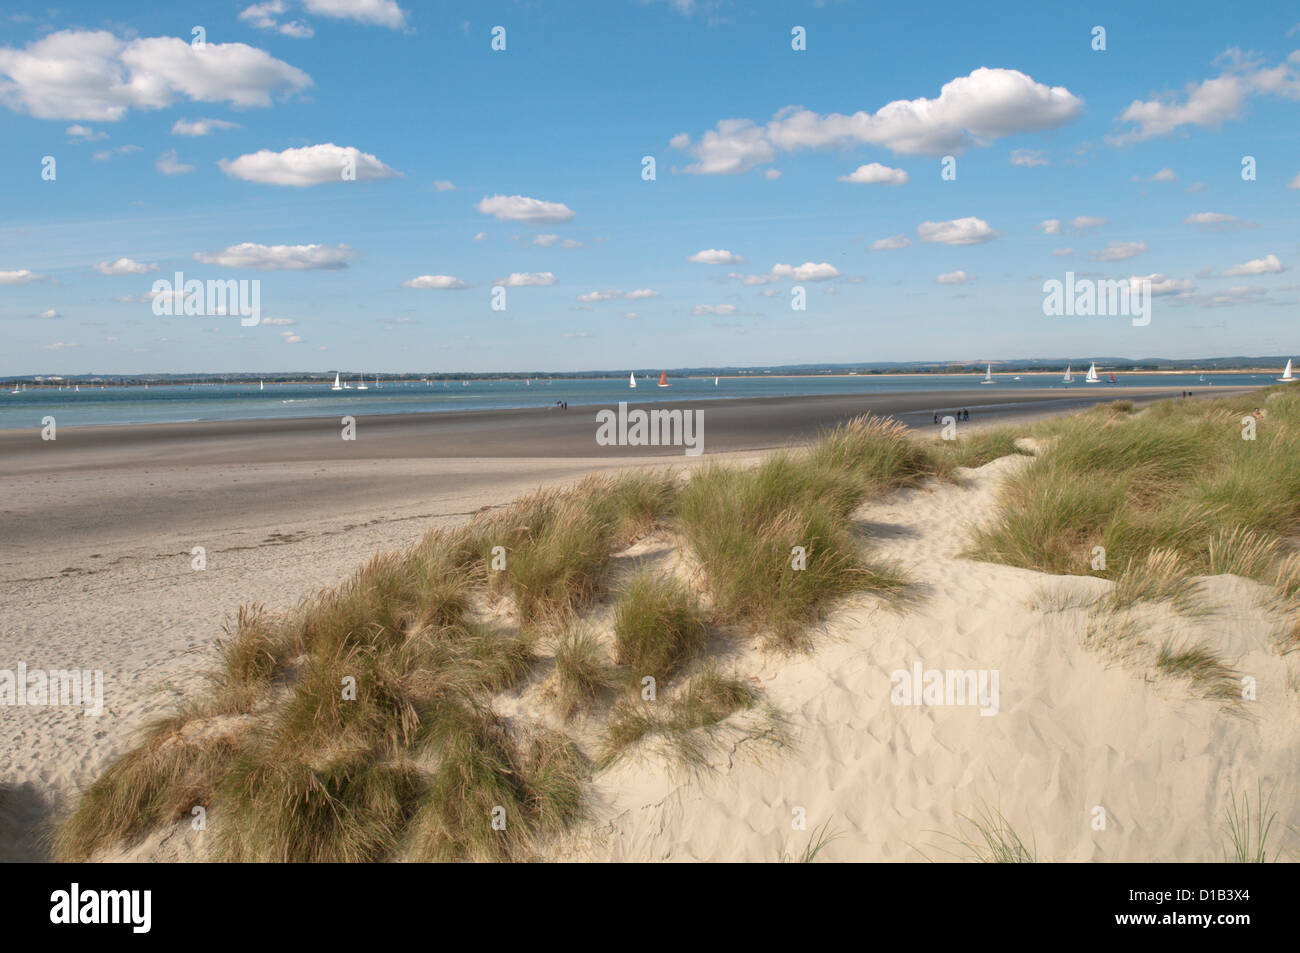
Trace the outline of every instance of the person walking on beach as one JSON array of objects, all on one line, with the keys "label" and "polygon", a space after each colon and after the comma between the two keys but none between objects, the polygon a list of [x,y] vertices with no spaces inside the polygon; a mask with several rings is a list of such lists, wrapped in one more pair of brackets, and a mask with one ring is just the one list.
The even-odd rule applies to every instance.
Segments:
[{"label": "person walking on beach", "polygon": [[939,416],[937,411],[935,411],[933,417],[935,425],[939,423]]},{"label": "person walking on beach", "polygon": [[969,421],[969,409],[963,409],[962,413],[962,417],[963,421]]}]

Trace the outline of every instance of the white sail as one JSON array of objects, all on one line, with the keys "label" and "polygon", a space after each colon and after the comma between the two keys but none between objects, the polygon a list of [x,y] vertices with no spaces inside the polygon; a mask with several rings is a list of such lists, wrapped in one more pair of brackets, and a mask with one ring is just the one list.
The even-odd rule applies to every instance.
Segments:
[{"label": "white sail", "polygon": [[340,377],[338,372],[336,372],[336,377],[331,389],[333,391],[339,391],[343,389],[340,382]]},{"label": "white sail", "polygon": [[1291,359],[1288,359],[1282,377],[1278,378],[1279,382],[1291,382],[1295,380],[1293,373],[1293,363]]},{"label": "white sail", "polygon": [[1095,383],[1099,382],[1099,378],[1097,374],[1095,363],[1092,363],[1085,378],[1085,383]]},{"label": "white sail", "polygon": [[1073,381],[1071,370],[1071,366],[1067,366],[1067,369],[1063,378],[1063,382],[1068,383]]},{"label": "white sail", "polygon": [[715,376],[715,380],[714,384],[716,388],[718,385],[719,378]]},{"label": "white sail", "polygon": [[990,384],[994,383],[992,375],[991,364],[992,363],[988,364],[986,374],[984,378],[981,382],[981,384]]},{"label": "white sail", "polygon": [[635,378],[634,372],[630,373],[629,380],[629,387],[633,389],[637,386]]}]

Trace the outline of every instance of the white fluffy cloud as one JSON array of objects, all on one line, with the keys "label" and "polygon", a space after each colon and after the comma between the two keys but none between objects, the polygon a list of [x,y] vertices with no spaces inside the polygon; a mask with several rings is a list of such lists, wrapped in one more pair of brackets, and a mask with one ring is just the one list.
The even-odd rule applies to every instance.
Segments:
[{"label": "white fluffy cloud", "polygon": [[195,167],[181,162],[175,149],[171,149],[163,152],[155,163],[155,167],[160,173],[170,176],[186,174],[194,171]]},{"label": "white fluffy cloud", "polygon": [[393,29],[400,29],[406,26],[405,11],[393,0],[303,0],[306,11],[310,13],[333,18],[350,19],[360,22],[383,26]]},{"label": "white fluffy cloud", "polygon": [[1145,243],[1139,241],[1123,242],[1114,240],[1109,242],[1104,249],[1090,253],[1089,258],[1095,261],[1104,262],[1122,261],[1148,251]]},{"label": "white fluffy cloud", "polygon": [[937,282],[943,284],[958,285],[966,283],[969,279],[967,273],[962,270],[957,270],[952,272],[940,274],[936,279]]},{"label": "white fluffy cloud", "polygon": [[75,124],[66,128],[65,133],[71,141],[80,142],[98,141],[107,138],[107,134],[101,131],[97,131],[92,128],[78,124]]},{"label": "white fluffy cloud", "polygon": [[967,217],[943,222],[922,222],[917,229],[919,238],[925,242],[955,245],[967,245],[983,243],[991,240],[998,235],[985,221],[974,217]]},{"label": "white fluffy cloud", "polygon": [[583,242],[572,239],[567,239],[555,234],[539,234],[533,238],[533,244],[543,247],[578,248],[583,247]]},{"label": "white fluffy cloud", "polygon": [[839,177],[839,181],[854,184],[873,184],[896,185],[906,184],[909,180],[909,176],[905,170],[891,168],[875,162],[859,166],[853,173]]},{"label": "white fluffy cloud", "polygon": [[239,15],[239,19],[246,22],[259,29],[269,30],[298,39],[307,39],[315,35],[311,26],[301,21],[293,20],[282,24],[277,18],[286,12],[286,5],[283,0],[267,0],[267,2],[253,4],[242,11]]},{"label": "white fluffy cloud", "polygon": [[911,244],[910,239],[902,234],[892,236],[874,241],[870,247],[872,251],[885,250],[895,250],[907,247]]},{"label": "white fluffy cloud", "polygon": [[730,273],[727,277],[741,281],[746,285],[753,286],[788,280],[812,282],[830,280],[840,276],[840,272],[833,266],[828,263],[807,262],[798,266],[778,263],[766,274],[750,274]]},{"label": "white fluffy cloud", "polygon": [[566,222],[575,218],[575,213],[564,204],[545,201],[520,195],[509,196],[498,194],[482,198],[476,207],[480,213],[493,216],[500,220],[540,224]]},{"label": "white fluffy cloud", "polygon": [[1287,188],[1293,190],[1300,190],[1300,172],[1298,172],[1294,179],[1289,182]]},{"label": "white fluffy cloud", "polygon": [[624,297],[628,300],[641,300],[661,297],[660,292],[650,289],[636,289],[627,293]]},{"label": "white fluffy cloud", "polygon": [[176,120],[171,129],[171,135],[190,137],[198,137],[210,135],[213,131],[228,129],[239,128],[239,124],[219,119],[202,118],[192,121],[181,119]]},{"label": "white fluffy cloud", "polygon": [[1149,179],[1153,182],[1172,182],[1177,181],[1178,175],[1171,169],[1166,167],[1159,170]]},{"label": "white fluffy cloud", "polygon": [[13,271],[0,271],[0,285],[15,285],[24,284],[41,279],[45,276],[32,272],[27,269],[21,269]]},{"label": "white fluffy cloud", "polygon": [[1051,235],[1055,235],[1060,234],[1062,222],[1057,219],[1048,219],[1040,222],[1038,227],[1046,234]]},{"label": "white fluffy cloud", "polygon": [[338,270],[348,267],[348,261],[355,257],[355,251],[347,245],[332,246],[317,244],[289,246],[285,245],[270,246],[254,243],[241,243],[217,252],[195,253],[194,258],[199,262],[231,268],[266,270]]},{"label": "white fluffy cloud", "polygon": [[736,306],[731,304],[725,304],[721,305],[697,305],[692,310],[692,315],[731,315],[736,313]]},{"label": "white fluffy cloud", "polygon": [[135,261],[129,258],[124,257],[114,261],[106,261],[100,262],[93,266],[96,270],[105,275],[119,276],[124,275],[136,275],[145,274],[157,271],[158,267],[156,264],[148,264]]},{"label": "white fluffy cloud", "polygon": [[1281,273],[1285,268],[1275,254],[1269,254],[1263,258],[1251,260],[1231,267],[1222,272],[1222,277],[1253,276],[1272,273]]},{"label": "white fluffy cloud", "polygon": [[724,119],[693,143],[686,133],[674,137],[669,145],[687,151],[695,161],[683,171],[696,174],[737,174],[773,160],[777,151],[869,145],[883,147],[897,154],[926,155],[956,154],[977,143],[984,144],[1003,136],[1057,127],[1075,119],[1082,112],[1082,101],[1064,87],[1049,87],[1016,70],[981,68],[945,83],[936,99],[896,100],[873,112],[860,111],[851,115],[817,113],[798,107],[785,107],[762,127],[750,119]]},{"label": "white fluffy cloud", "polygon": [[456,290],[468,287],[467,283],[453,276],[441,275],[422,275],[415,278],[402,282],[403,287],[415,289],[448,290]]},{"label": "white fluffy cloud", "polygon": [[595,291],[577,296],[577,300],[587,303],[593,303],[611,300],[617,300],[623,296],[623,292],[619,290],[608,290],[604,291]]},{"label": "white fluffy cloud", "polygon": [[720,249],[704,249],[687,258],[688,262],[708,264],[738,264],[746,261],[743,257],[728,250]]},{"label": "white fluffy cloud", "polygon": [[1022,148],[1014,150],[1010,156],[1010,160],[1013,165],[1027,167],[1037,167],[1051,165],[1044,152]]},{"label": "white fluffy cloud", "polygon": [[552,272],[544,272],[540,273],[512,273],[508,277],[496,280],[495,284],[511,287],[548,286],[555,285],[556,279]]},{"label": "white fluffy cloud", "polygon": [[1149,281],[1151,286],[1151,295],[1156,296],[1179,295],[1192,293],[1197,286],[1189,279],[1175,279],[1159,273],[1144,276],[1130,276],[1130,289],[1137,292],[1142,281]]},{"label": "white fluffy cloud", "polygon": [[0,101],[9,108],[43,119],[120,120],[129,109],[162,109],[181,99],[204,102],[227,102],[240,107],[269,107],[275,94],[292,94],[313,85],[308,74],[269,55],[265,51],[239,43],[208,43],[198,50],[179,37],[120,39],[108,31],[61,30],[34,41],[22,49],[0,47]]},{"label": "white fluffy cloud", "polygon": [[1084,231],[1090,229],[1097,228],[1108,224],[1108,219],[1100,217],[1090,216],[1078,216],[1071,221],[1072,227],[1079,231]]},{"label": "white fluffy cloud", "polygon": [[1268,95],[1300,100],[1300,51],[1292,52],[1285,62],[1273,67],[1267,67],[1259,57],[1231,47],[1215,60],[1225,68],[1218,77],[1187,85],[1182,96],[1169,95],[1149,100],[1135,100],[1116,118],[1120,122],[1129,123],[1132,128],[1107,140],[1118,145],[1171,134],[1186,125],[1217,129],[1223,122],[1239,118],[1246,100],[1251,96]]},{"label": "white fluffy cloud", "polygon": [[401,175],[371,154],[362,152],[354,147],[339,147],[331,142],[276,152],[265,149],[230,160],[220,159],[218,166],[230,177],[257,183],[298,187],[345,181],[343,174],[345,167],[354,170],[356,182],[391,178]]}]

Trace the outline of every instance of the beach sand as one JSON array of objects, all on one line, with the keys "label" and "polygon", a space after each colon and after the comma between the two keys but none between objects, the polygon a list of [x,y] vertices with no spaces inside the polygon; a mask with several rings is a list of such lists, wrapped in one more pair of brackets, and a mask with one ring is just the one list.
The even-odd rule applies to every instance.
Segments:
[{"label": "beach sand", "polygon": [[[797,853],[807,835],[790,829],[791,810],[804,806],[809,822],[853,832],[826,848],[830,859],[922,859],[928,830],[952,830],[958,815],[996,804],[1051,859],[1218,859],[1223,798],[1273,784],[1283,826],[1296,824],[1297,716],[1285,660],[1269,654],[1255,584],[1228,578],[1213,581],[1223,612],[1203,633],[1261,685],[1254,717],[1226,716],[1176,685],[1154,684],[1081,648],[1079,618],[1048,619],[1027,606],[1039,585],[1099,586],[955,558],[969,526],[989,512],[1000,475],[1020,460],[989,464],[968,487],[936,487],[893,495],[858,514],[882,532],[880,547],[925,583],[922,601],[903,615],[863,600],[837,610],[808,658],[767,658],[748,647],[736,667],[761,673],[763,688],[791,720],[793,746],[756,763],[737,755],[708,777],[683,777],[652,761],[617,767],[596,780],[596,819],[558,849],[563,857],[774,860],[783,847]],[[427,532],[545,485],[566,484],[593,470],[648,464],[682,468],[725,457],[744,463],[766,448],[804,441],[837,419],[886,406],[876,398],[709,403],[705,457],[592,454],[593,408],[502,414],[456,420],[362,418],[358,444],[340,451],[335,421],[61,431],[57,448],[31,443],[31,434],[0,434],[0,448],[13,463],[2,478],[5,533],[0,542],[0,667],[103,669],[107,710],[97,718],[59,707],[5,709],[0,729],[0,860],[44,859],[40,827],[132,743],[136,731],[202,686],[223,622],[245,603],[285,610],[314,589],[335,585],[378,552],[402,548]],[[917,661],[934,668],[999,669],[1002,714],[983,719],[972,709],[898,708],[889,704],[889,672]],[[1016,408],[1001,394],[972,392],[963,405],[983,424],[1074,409],[1042,398]],[[133,859],[193,859],[197,843],[174,832],[147,840],[125,855]],[[895,395],[894,412],[928,426],[935,395]],[[1096,804],[1112,817],[1104,835],[1089,827]],[[1151,399],[1110,387],[1092,399]],[[193,547],[206,549],[206,570],[191,569]],[[541,704],[525,694],[514,701],[522,712]]]}]

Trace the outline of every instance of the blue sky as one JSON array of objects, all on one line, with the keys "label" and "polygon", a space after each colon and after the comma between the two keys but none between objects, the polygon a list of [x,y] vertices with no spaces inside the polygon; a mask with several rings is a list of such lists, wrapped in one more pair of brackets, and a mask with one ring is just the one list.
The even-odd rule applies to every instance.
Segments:
[{"label": "blue sky", "polygon": [[[1041,3],[945,4],[650,2],[419,4],[389,0],[271,0],[267,3],[171,3],[149,14],[137,3],[77,3],[0,18],[0,173],[5,184],[0,240],[0,374],[292,370],[517,370],[901,360],[992,360],[1041,356],[1275,354],[1299,351],[1300,11],[1285,4],[1095,4],[1071,13]],[[1042,282],[1069,272],[1100,278],[1155,277],[1152,323],[1140,328],[1119,317],[1044,317]],[[260,279],[263,324],[243,328],[235,316],[156,316],[147,297],[154,281],[181,270],[187,279]],[[492,285],[517,274],[506,294],[506,311],[490,308]],[[793,26],[806,28],[806,51],[791,50]],[[792,286],[806,289],[807,310],[791,309]],[[1092,28],[1106,27],[1106,51],[1092,50]],[[941,179],[942,156],[956,158],[956,179]],[[656,180],[642,180],[644,155],[656,157]],[[1242,180],[1242,156],[1255,157],[1256,179]],[[505,27],[506,50],[491,49],[493,27]],[[355,182],[339,174],[350,155],[359,169]],[[41,178],[44,156],[56,159],[54,180]],[[193,26],[205,30],[206,47],[191,46]]]}]

